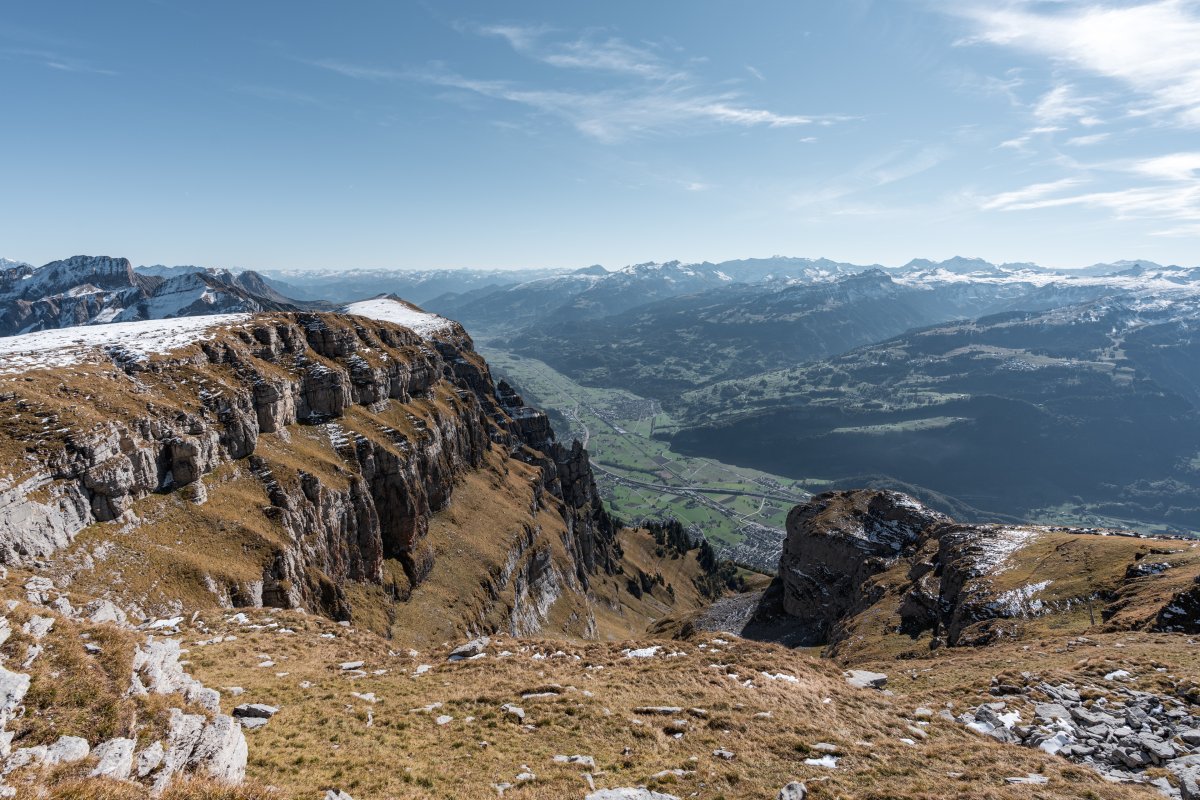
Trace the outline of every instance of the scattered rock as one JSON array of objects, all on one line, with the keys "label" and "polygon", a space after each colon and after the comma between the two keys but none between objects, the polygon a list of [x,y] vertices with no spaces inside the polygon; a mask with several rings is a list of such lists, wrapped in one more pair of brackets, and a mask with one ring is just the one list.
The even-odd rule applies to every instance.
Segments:
[{"label": "scattered rock", "polygon": [[80,615],[89,622],[94,624],[111,623],[121,626],[127,625],[127,616],[117,605],[108,600],[100,599],[89,603],[80,610]]},{"label": "scattered rock", "polygon": [[251,704],[243,704],[234,708],[232,714],[236,718],[255,718],[270,719],[279,712],[279,708],[264,704],[255,703]]},{"label": "scattered rock", "polygon": [[595,769],[596,765],[594,757],[587,755],[554,755],[553,762],[558,763],[581,766],[590,769]]},{"label": "scattered rock", "polygon": [[467,642],[455,648],[448,656],[448,660],[455,661],[467,659],[478,655],[484,652],[486,648],[490,643],[490,637],[484,636]]},{"label": "scattered rock", "polygon": [[676,796],[649,790],[644,787],[603,789],[587,794],[584,800],[680,800]]},{"label": "scattered rock", "polygon": [[1015,785],[1043,785],[1048,783],[1049,779],[1045,776],[1033,773],[1023,776],[1005,777],[1005,783]]},{"label": "scattered rock", "polygon": [[857,670],[850,670],[844,673],[848,684],[856,688],[868,688],[881,689],[886,685],[888,678],[887,674],[855,669]]},{"label": "scattered rock", "polygon": [[657,655],[660,650],[662,649],[661,646],[656,645],[650,647],[630,650],[625,653],[625,658],[651,658]]},{"label": "scattered rock", "polygon": [[808,792],[805,784],[798,782],[791,782],[781,789],[776,800],[806,800]]},{"label": "scattered rock", "polygon": [[136,774],[138,778],[144,778],[160,766],[164,758],[165,754],[164,748],[161,742],[155,742],[136,755]]}]

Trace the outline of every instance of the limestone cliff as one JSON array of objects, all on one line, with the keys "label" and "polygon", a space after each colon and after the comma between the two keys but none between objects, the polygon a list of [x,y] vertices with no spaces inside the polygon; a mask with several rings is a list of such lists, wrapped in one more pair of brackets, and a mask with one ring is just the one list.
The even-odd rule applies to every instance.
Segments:
[{"label": "limestone cliff", "polygon": [[[462,534],[496,544],[492,576],[478,579],[501,613],[478,607],[470,615],[479,626],[535,632],[566,594],[581,632],[591,625],[585,594],[593,575],[620,569],[615,526],[598,498],[585,451],[558,444],[543,413],[526,407],[511,392],[497,394],[489,370],[460,326],[448,323],[431,334],[387,321],[340,314],[276,313],[242,317],[202,330],[189,345],[146,354],[115,346],[85,348],[69,366],[0,372],[0,451],[9,459],[0,472],[0,561],[12,565],[58,565],[60,582],[117,580],[107,589],[133,605],[162,603],[199,585],[219,604],[305,608],[346,620],[379,602],[355,604],[352,595],[367,590],[401,603],[426,581],[440,557],[429,527],[467,477],[487,473],[493,479],[496,505],[518,505],[520,514],[494,516],[490,530],[475,519]],[[113,565],[113,546],[131,563],[154,564],[161,546],[179,551],[161,561],[169,574],[142,581]]]},{"label": "limestone cliff", "polygon": [[781,612],[795,641],[811,645],[827,645],[836,654],[867,653],[894,655],[910,647],[914,652],[940,646],[979,645],[1041,631],[1050,624],[1056,631],[1091,628],[1195,631],[1200,621],[1195,612],[1200,560],[1195,544],[1182,539],[1141,537],[1128,532],[1027,525],[962,525],[898,492],[859,490],[821,494],[790,512],[778,579],[759,612],[760,619]]}]

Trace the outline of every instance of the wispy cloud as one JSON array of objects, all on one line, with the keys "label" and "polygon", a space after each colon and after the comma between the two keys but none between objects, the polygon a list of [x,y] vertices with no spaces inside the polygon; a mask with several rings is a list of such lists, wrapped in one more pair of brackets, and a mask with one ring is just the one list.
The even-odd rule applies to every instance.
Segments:
[{"label": "wispy cloud", "polygon": [[17,47],[0,47],[0,58],[14,60],[38,63],[47,68],[62,72],[79,73],[113,76],[119,74],[115,71],[99,67],[80,59],[68,56],[58,52],[46,50]]},{"label": "wispy cloud", "polygon": [[[1152,148],[1159,139],[1134,136],[1148,127],[1200,128],[1200,3],[1195,0],[1128,0],[1118,3],[1095,0],[997,0],[965,0],[945,8],[967,20],[973,32],[958,44],[1006,47],[1045,58],[1053,79],[1027,107],[1031,129],[1000,145],[1030,154],[1035,145],[1067,174],[1059,180],[1039,182],[979,199],[979,208],[990,211],[1013,212],[1072,207],[1097,210],[1114,219],[1163,224],[1155,233],[1162,235],[1195,235],[1200,232],[1200,154],[1191,152],[1130,154],[1118,162],[1085,164],[1056,149],[1054,133],[1064,133],[1066,147],[1079,148],[1100,145],[1118,133],[1126,151]],[[1104,124],[1105,131],[1086,132]]]},{"label": "wispy cloud", "polygon": [[411,77],[413,73],[387,68],[361,65],[334,59],[320,59],[308,62],[314,66],[329,70],[349,78],[379,81],[390,81],[401,80]]},{"label": "wispy cloud", "polygon": [[821,186],[806,186],[803,191],[793,193],[788,199],[788,206],[794,210],[810,211],[814,209],[821,209],[836,214],[850,213],[845,199],[853,196],[871,192],[926,172],[944,162],[951,152],[942,145],[914,146],[910,145],[896,148],[864,161],[852,169],[830,180]]},{"label": "wispy cloud", "polygon": [[1069,121],[1089,126],[1098,124],[1099,120],[1093,115],[1093,99],[1078,96],[1072,84],[1062,83],[1055,86],[1040,97],[1033,108],[1034,117],[1043,125],[1048,126]]},{"label": "wispy cloud", "polygon": [[[1007,211],[1025,211],[1069,207],[1085,207],[1107,211],[1119,220],[1148,220],[1169,225],[1151,233],[1159,235],[1196,235],[1200,230],[1200,152],[1181,152],[1173,154],[1094,167],[1095,176],[1091,178],[1075,177],[1031,185],[983,199],[980,205],[984,210]],[[1118,183],[1123,176],[1125,185],[1115,188],[1099,188],[1098,183]],[[1089,191],[1077,191],[1087,185]]]},{"label": "wispy cloud", "polygon": [[663,56],[650,47],[630,44],[617,37],[599,37],[592,35],[564,41],[548,41],[547,37],[553,30],[545,26],[487,25],[483,26],[460,26],[460,30],[487,36],[495,36],[505,39],[518,53],[555,67],[608,72],[643,78],[661,80],[682,76],[681,72],[666,61]]},{"label": "wispy cloud", "polygon": [[[308,63],[350,78],[373,81],[414,81],[470,92],[480,96],[523,106],[541,115],[560,119],[590,138],[609,143],[645,135],[692,132],[705,127],[780,128],[833,124],[853,118],[845,115],[810,115],[775,111],[750,102],[740,91],[707,85],[683,63],[677,63],[671,50],[646,43],[632,44],[616,37],[591,35],[569,39],[555,38],[547,27],[513,25],[457,26],[463,33],[501,38],[522,56],[556,69],[548,87],[501,79],[479,79],[460,74],[439,63],[416,69],[398,69],[325,58]],[[607,77],[607,85],[596,86],[597,80],[590,80],[586,88],[570,85],[569,72],[584,71]]]},{"label": "wispy cloud", "polygon": [[1126,104],[1125,113],[1153,117],[1191,127],[1200,126],[1200,10],[1192,0],[1160,0],[1124,5],[1074,1],[1039,3],[1022,0],[983,3],[976,0],[951,5],[951,12],[968,18],[976,32],[961,43],[966,44],[984,43],[1016,48],[1044,56],[1065,69],[1076,69],[1080,74],[1116,80],[1137,95]]},{"label": "wispy cloud", "polygon": [[1089,146],[1101,143],[1109,139],[1111,134],[1105,133],[1098,133],[1069,138],[1065,143],[1069,146]]},{"label": "wispy cloud", "polygon": [[729,125],[744,127],[792,127],[830,121],[826,118],[783,114],[739,104],[739,96],[734,92],[706,93],[691,84],[627,88],[592,91],[564,89],[531,89],[506,81],[472,79],[445,71],[407,72],[406,77],[428,83],[472,92],[488,97],[522,105],[566,121],[582,133],[604,142],[613,142],[644,134],[682,132],[697,124]]},{"label": "wispy cloud", "polygon": [[1041,203],[1045,202],[1047,198],[1066,189],[1078,186],[1084,182],[1081,178],[1068,178],[1059,180],[1032,184],[1017,190],[1001,193],[985,199],[980,206],[986,210],[1023,210],[1042,207]]}]

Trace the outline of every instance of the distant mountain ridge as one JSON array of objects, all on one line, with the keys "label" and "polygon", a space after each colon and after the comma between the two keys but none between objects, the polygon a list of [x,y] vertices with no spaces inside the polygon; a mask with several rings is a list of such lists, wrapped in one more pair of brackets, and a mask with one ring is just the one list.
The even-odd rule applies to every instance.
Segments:
[{"label": "distant mountain ridge", "polygon": [[270,287],[257,273],[197,268],[177,268],[164,274],[145,273],[135,270],[127,258],[79,255],[36,268],[24,263],[0,269],[0,336],[72,326],[225,313],[298,310],[299,304]]}]

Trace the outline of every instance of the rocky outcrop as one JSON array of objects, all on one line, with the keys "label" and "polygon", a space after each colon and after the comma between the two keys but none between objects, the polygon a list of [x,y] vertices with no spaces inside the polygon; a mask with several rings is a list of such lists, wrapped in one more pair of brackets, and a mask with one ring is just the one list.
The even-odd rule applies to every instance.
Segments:
[{"label": "rocky outcrop", "polygon": [[[448,503],[457,482],[496,452],[538,467],[531,517],[548,506],[562,516],[569,564],[555,564],[534,527],[518,536],[507,565],[497,565],[497,592],[514,589],[513,632],[535,633],[556,599],[566,591],[585,591],[594,572],[618,570],[617,526],[600,501],[585,450],[558,444],[544,413],[524,406],[511,390],[497,394],[488,369],[459,325],[430,339],[398,325],[336,314],[293,313],[258,316],[220,331],[191,348],[154,359],[113,363],[118,368],[94,389],[121,413],[88,415],[87,409],[46,411],[56,434],[37,427],[29,440],[12,442],[30,453],[28,472],[0,488],[0,562],[28,565],[68,545],[78,530],[97,522],[124,520],[135,527],[134,504],[144,496],[177,492],[195,504],[207,501],[206,476],[229,463],[261,485],[270,505],[246,510],[279,525],[288,539],[264,562],[261,580],[211,587],[224,604],[309,608],[346,620],[352,612],[344,590],[346,580],[382,584],[400,601],[433,570],[434,553],[426,537],[431,516]],[[333,462],[312,464],[270,456],[288,447],[299,425],[317,432],[332,452]],[[19,378],[8,378],[12,391],[0,395],[0,410],[37,415],[49,400]],[[406,581],[383,575],[388,558],[401,563]]]},{"label": "rocky outcrop", "polygon": [[[0,668],[0,796],[12,796],[16,789],[7,782],[28,784],[30,776],[20,773],[33,770],[35,783],[43,780],[46,771],[61,765],[78,763],[91,756],[95,762],[89,776],[123,781],[138,779],[149,785],[153,796],[181,777],[194,774],[231,785],[243,782],[249,749],[241,726],[231,717],[220,714],[220,694],[187,673],[179,640],[151,635],[135,647],[127,695],[160,695],[170,714],[165,744],[153,740],[135,758],[137,740],[120,736],[93,744],[81,736],[62,736],[52,743],[13,748],[15,732],[8,725],[27,713],[24,703],[32,688],[46,696],[55,694],[44,686],[39,690],[31,675]],[[36,663],[46,648],[53,650],[63,647],[59,630],[60,615],[99,624],[128,628],[122,615],[107,600],[82,604],[77,609],[66,595],[55,590],[47,579],[35,577],[25,583],[27,601],[36,609],[21,631],[38,643],[28,648],[23,670]],[[0,615],[0,645],[6,641],[11,628],[7,618]],[[60,674],[41,672],[37,680],[54,682]],[[188,713],[177,706],[187,702],[205,713]],[[10,612],[23,604],[14,600],[6,606]]]},{"label": "rocky outcrop", "polygon": [[[987,524],[960,524],[902,494],[888,491],[861,490],[821,494],[790,512],[779,575],[758,615],[764,619],[781,611],[786,615],[789,644],[829,645],[835,653],[853,641],[898,634],[936,646],[980,645],[1019,633],[1022,621],[1054,613],[1091,613],[1091,623],[1193,633],[1200,628],[1200,584],[1186,578],[1200,572],[1200,562],[1171,540],[1138,537],[1127,532]],[[1156,587],[1165,574],[1184,587],[1164,591]],[[1113,615],[1129,606],[1154,609],[1116,619]]]},{"label": "rocky outcrop", "polygon": [[826,493],[792,509],[787,520],[787,536],[780,561],[779,573],[783,586],[782,601],[784,611],[799,620],[805,639],[814,644],[827,642],[837,623],[846,616],[878,599],[866,589],[870,578],[892,567],[898,559],[911,551],[923,532],[930,526],[949,522],[948,518],[897,492],[875,491]]},{"label": "rocky outcrop", "polygon": [[[978,732],[1003,742],[1037,748],[1092,768],[1113,782],[1149,783],[1167,797],[1200,800],[1200,719],[1182,691],[1177,696],[1156,694],[1121,684],[1134,676],[1122,670],[1097,679],[1095,683],[1051,683],[1030,672],[993,679],[991,692],[997,699],[960,715],[955,719]],[[1175,778],[1174,783],[1165,779],[1164,771]]]},{"label": "rocky outcrop", "polygon": [[1200,576],[1190,586],[1181,590],[1171,597],[1169,601],[1158,613],[1156,620],[1156,628],[1160,630],[1195,634],[1200,632]]}]

